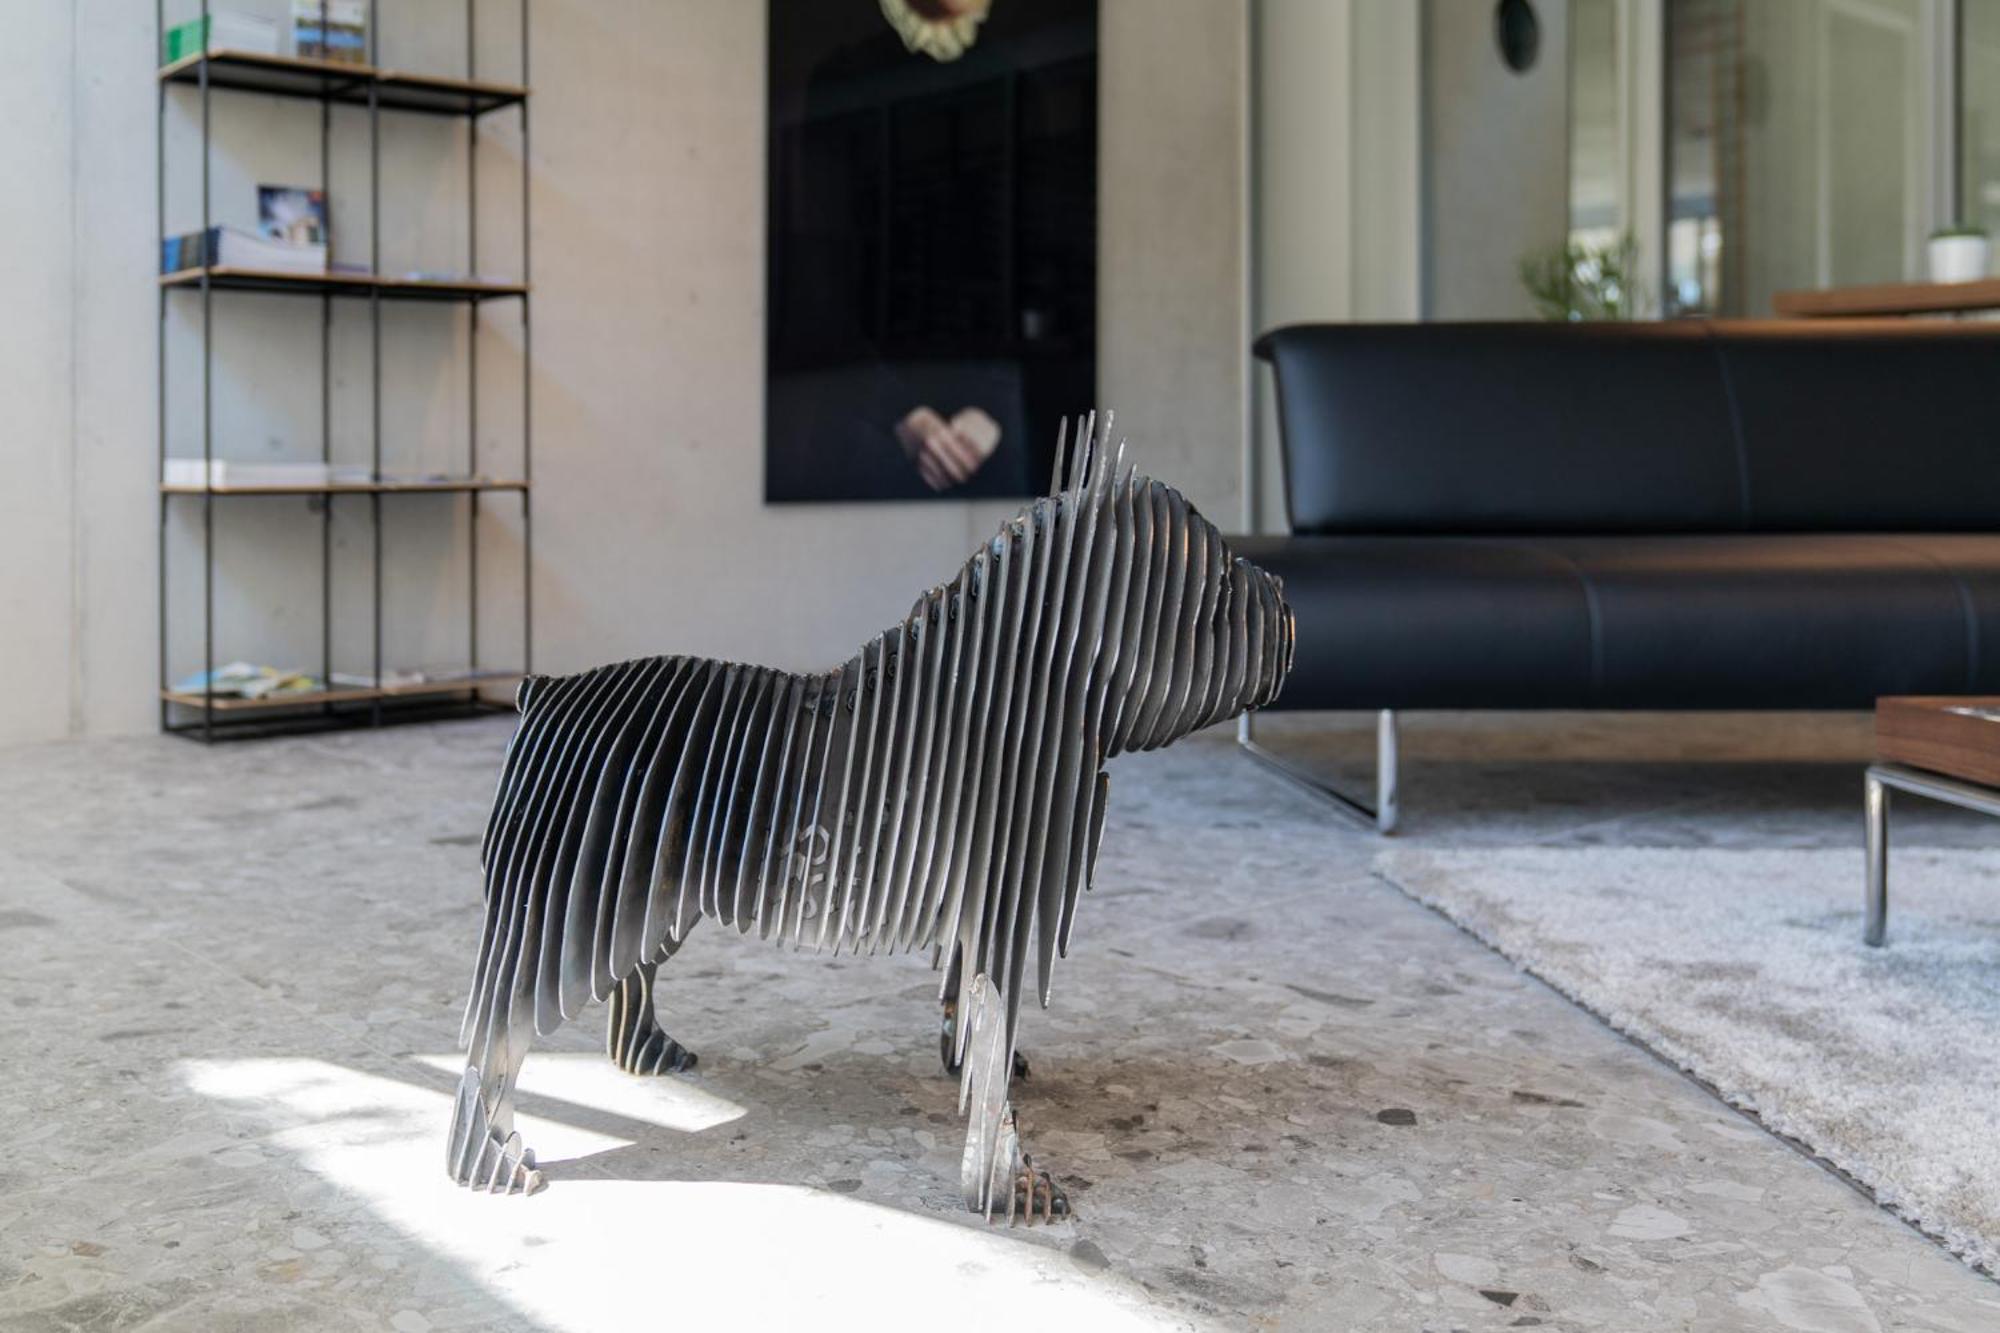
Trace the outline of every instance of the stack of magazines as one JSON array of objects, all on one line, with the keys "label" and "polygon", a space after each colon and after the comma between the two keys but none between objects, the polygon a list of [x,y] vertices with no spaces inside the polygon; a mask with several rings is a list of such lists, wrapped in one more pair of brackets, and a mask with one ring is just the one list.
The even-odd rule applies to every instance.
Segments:
[{"label": "stack of magazines", "polygon": [[240,661],[235,661],[206,672],[198,672],[182,679],[173,687],[177,692],[188,694],[212,693],[217,696],[250,699],[261,699],[275,696],[313,692],[323,688],[318,678],[308,673],[284,670]]},{"label": "stack of magazines", "polygon": [[325,273],[329,254],[326,198],[323,191],[300,187],[259,185],[259,228],[256,234],[220,225],[162,240],[161,272],[171,273],[208,266],[225,266],[277,272]]},{"label": "stack of magazines", "polygon": [[165,486],[180,488],[280,487],[287,486],[311,487],[362,484],[373,480],[369,466],[318,462],[259,461],[189,458],[167,458],[164,464],[162,482]]}]

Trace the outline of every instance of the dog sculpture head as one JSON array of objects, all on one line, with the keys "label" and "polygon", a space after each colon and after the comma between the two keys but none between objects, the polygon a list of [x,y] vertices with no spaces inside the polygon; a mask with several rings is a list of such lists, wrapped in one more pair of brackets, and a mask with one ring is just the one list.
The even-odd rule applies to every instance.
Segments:
[{"label": "dog sculpture head", "polygon": [[1123,465],[1123,442],[1112,445],[1110,416],[1099,425],[1094,413],[1078,431],[1073,452],[1059,441],[1055,489],[1017,514],[966,564],[958,579],[920,598],[912,625],[976,615],[998,653],[1029,692],[1047,689],[1083,705],[1072,717],[1096,737],[1102,754],[1159,748],[1191,732],[1274,702],[1291,667],[1296,629],[1279,578],[1232,554],[1218,529],[1175,489]]}]

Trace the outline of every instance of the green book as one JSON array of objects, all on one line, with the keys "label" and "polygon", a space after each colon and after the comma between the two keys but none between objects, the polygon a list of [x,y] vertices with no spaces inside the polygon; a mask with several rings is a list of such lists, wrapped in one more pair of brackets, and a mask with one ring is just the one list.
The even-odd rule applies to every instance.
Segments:
[{"label": "green book", "polygon": [[201,34],[206,22],[205,18],[197,18],[172,26],[165,35],[164,62],[170,64],[205,47]]},{"label": "green book", "polygon": [[163,60],[169,64],[207,50],[236,50],[264,54],[278,54],[278,29],[275,22],[257,16],[224,11],[210,11],[206,18],[198,17],[170,27],[163,36]]}]

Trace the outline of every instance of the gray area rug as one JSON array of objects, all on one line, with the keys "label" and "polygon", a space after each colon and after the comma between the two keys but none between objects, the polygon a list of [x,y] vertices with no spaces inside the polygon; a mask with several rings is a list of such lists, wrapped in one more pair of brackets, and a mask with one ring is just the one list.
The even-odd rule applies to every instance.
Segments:
[{"label": "gray area rug", "polygon": [[2000,1275],[2000,852],[1910,849],[1894,855],[1889,945],[1873,951],[1860,943],[1862,853],[1857,850],[1569,848],[1434,850],[1404,846],[1385,851],[1373,863],[1378,876],[1444,914],[1527,970],[1871,1188],[1882,1202],[1988,1274]]}]

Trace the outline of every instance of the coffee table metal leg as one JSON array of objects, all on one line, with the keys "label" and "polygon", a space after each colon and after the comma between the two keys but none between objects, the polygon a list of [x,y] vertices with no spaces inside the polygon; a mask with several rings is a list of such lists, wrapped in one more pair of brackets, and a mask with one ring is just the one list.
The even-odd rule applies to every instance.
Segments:
[{"label": "coffee table metal leg", "polygon": [[1864,780],[1864,798],[1866,829],[1866,914],[1864,941],[1868,946],[1880,947],[1885,941],[1887,908],[1888,790],[1879,777],[1869,771]]}]

